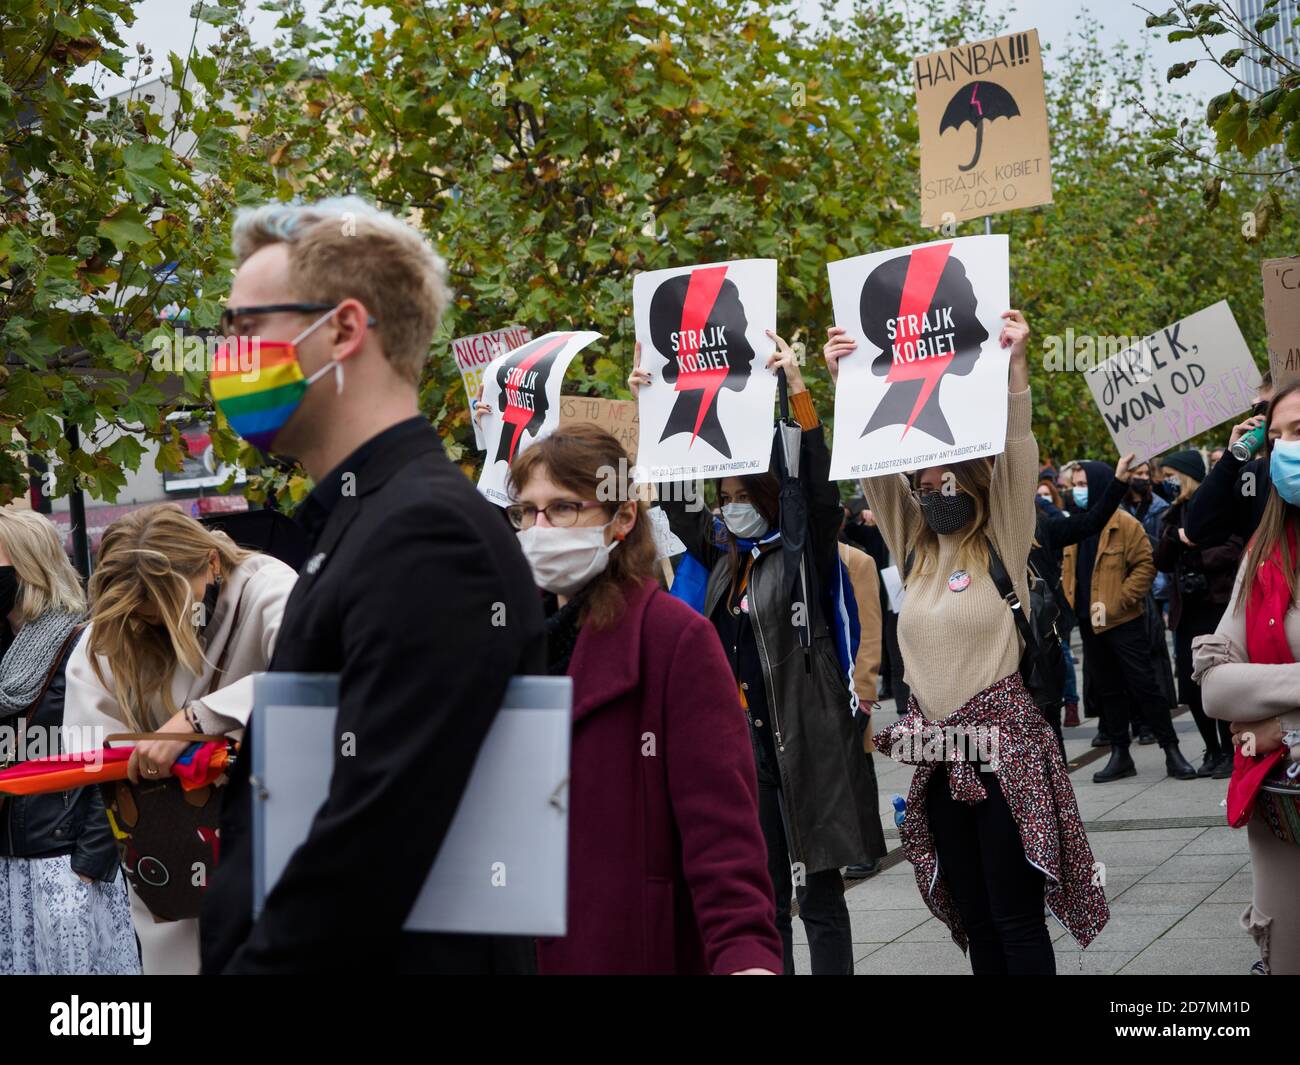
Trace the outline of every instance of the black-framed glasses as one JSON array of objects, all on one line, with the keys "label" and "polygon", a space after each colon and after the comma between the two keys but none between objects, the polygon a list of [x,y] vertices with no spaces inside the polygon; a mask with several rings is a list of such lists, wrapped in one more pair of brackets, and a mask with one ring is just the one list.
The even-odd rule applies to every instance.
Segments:
[{"label": "black-framed glasses", "polygon": [[561,501],[553,502],[543,509],[530,504],[516,504],[506,507],[506,513],[513,527],[518,530],[528,529],[534,526],[539,512],[545,515],[549,524],[556,527],[565,528],[574,526],[582,510],[605,505],[596,501]]},{"label": "black-framed glasses", "polygon": [[[307,313],[328,311],[336,307],[335,303],[283,303],[277,304],[227,308],[222,311],[219,324],[223,335],[236,335],[235,324],[238,319],[251,316],[284,313]],[[378,324],[374,316],[368,316],[368,325],[372,327]]]}]

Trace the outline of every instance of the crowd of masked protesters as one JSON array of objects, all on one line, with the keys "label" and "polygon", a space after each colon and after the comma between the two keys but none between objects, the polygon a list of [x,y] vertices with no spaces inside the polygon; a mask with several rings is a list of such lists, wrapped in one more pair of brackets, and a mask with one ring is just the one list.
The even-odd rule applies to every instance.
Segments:
[{"label": "crowd of masked protesters", "polygon": [[[451,462],[418,404],[418,378],[450,295],[443,261],[413,228],[355,200],[247,209],[234,224],[235,273],[224,325],[275,354],[275,401],[214,386],[217,407],[238,430],[302,464],[316,485],[294,515],[310,558],[300,569],[162,504],[131,513],[105,532],[93,577],[83,589],[48,518],[0,509],[0,717],[64,729],[70,754],[90,735],[124,734],[133,746],[122,786],[6,796],[0,812],[0,971],[28,973],[794,973],[794,914],[804,925],[813,974],[854,972],[847,884],[873,875],[887,854],[874,759],[887,756],[915,769],[896,824],[922,900],[945,924],[976,974],[1054,974],[1049,915],[1086,948],[1110,918],[1067,767],[1066,741],[1085,738],[1110,751],[1099,784],[1136,775],[1130,744],[1160,744],[1170,778],[1231,780],[1249,836],[1256,896],[1243,922],[1261,946],[1261,971],[1300,972],[1300,849],[1279,828],[1269,783],[1300,757],[1296,526],[1300,505],[1300,389],[1261,387],[1257,409],[1230,433],[1229,445],[1263,424],[1268,437],[1254,459],[1184,448],[1148,461],[1044,463],[1032,430],[1028,321],[1008,309],[998,343],[1009,352],[1006,447],[998,456],[863,480],[841,501],[820,416],[833,397],[809,389],[792,348],[776,333],[768,367],[782,375],[801,462],[706,485],[705,506],[664,499],[666,523],[683,546],[665,580],[647,504],[627,481],[628,454],[613,436],[589,424],[562,427],[513,459],[505,510],[487,501]],[[405,924],[513,675],[569,676],[573,683],[566,934],[544,939],[406,931]],[[336,756],[326,800],[259,911],[253,909],[251,678],[264,671],[339,674],[339,731],[354,737],[358,757]],[[219,858],[189,894],[132,847],[162,808],[156,795],[202,747],[240,744],[228,773],[183,801],[219,831]],[[997,735],[999,750],[932,755],[953,732]],[[823,354],[833,381],[856,343],[832,327]],[[1188,712],[1205,749],[1189,761],[1173,724]],[[1254,792],[1239,778],[1247,744],[1261,780]],[[798,570],[805,616],[792,624],[790,592]],[[666,387],[639,363],[630,390]],[[804,522],[795,544],[786,520],[794,498]]]}]

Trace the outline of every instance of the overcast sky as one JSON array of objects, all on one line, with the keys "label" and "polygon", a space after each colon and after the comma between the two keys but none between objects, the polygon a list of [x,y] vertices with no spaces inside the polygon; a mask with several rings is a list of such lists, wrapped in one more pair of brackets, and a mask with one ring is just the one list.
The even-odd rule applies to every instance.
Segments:
[{"label": "overcast sky", "polygon": [[[984,8],[991,14],[1004,14],[1009,31],[1037,28],[1043,45],[1050,50],[1060,50],[1085,10],[1101,21],[1104,39],[1138,45],[1151,41],[1154,76],[1162,80],[1169,64],[1198,57],[1194,42],[1169,45],[1161,34],[1144,28],[1145,13],[1128,0],[1031,0],[984,0]],[[154,74],[165,72],[167,51],[187,54],[195,26],[189,15],[190,0],[138,0],[136,24],[126,32],[128,47],[142,41],[155,55]],[[1224,91],[1229,83],[1223,73],[1203,62],[1187,77],[1174,84],[1202,102],[1215,93]],[[265,43],[274,38],[274,15],[257,10],[257,0],[251,0],[254,39]],[[94,80],[105,96],[128,87],[130,79],[120,79],[98,67]],[[218,32],[211,26],[198,26],[198,47],[214,41]],[[1161,0],[1145,0],[1150,10],[1162,10],[1168,5]],[[306,9],[313,14],[321,8],[321,0],[306,0]],[[842,13],[852,10],[854,0],[839,0]],[[819,6],[810,0],[804,6],[812,14]],[[868,4],[874,0],[856,0]]]}]

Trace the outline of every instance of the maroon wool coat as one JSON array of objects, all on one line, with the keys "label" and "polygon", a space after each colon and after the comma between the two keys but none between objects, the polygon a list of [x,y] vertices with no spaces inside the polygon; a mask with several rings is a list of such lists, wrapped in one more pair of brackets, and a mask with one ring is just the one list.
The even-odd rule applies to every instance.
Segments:
[{"label": "maroon wool coat", "polygon": [[544,974],[725,974],[756,966],[781,973],[781,942],[775,928],[773,892],[758,817],[754,757],[736,685],[712,624],[648,580],[628,593],[624,614],[608,629],[581,628],[568,672],[574,680],[574,720],[571,762],[567,936],[538,940],[538,970]]}]

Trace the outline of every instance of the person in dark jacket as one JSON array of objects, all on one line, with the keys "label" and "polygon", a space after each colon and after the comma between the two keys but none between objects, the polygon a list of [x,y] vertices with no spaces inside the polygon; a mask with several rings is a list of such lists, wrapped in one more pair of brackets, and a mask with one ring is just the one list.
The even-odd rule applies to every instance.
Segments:
[{"label": "person in dark jacket", "polygon": [[[1050,721],[1065,752],[1062,728],[1079,726],[1077,689],[1075,685],[1075,663],[1069,648],[1070,633],[1077,624],[1077,619],[1060,583],[1061,556],[1064,548],[1099,533],[1123,500],[1130,478],[1129,465],[1134,456],[1130,453],[1121,459],[1113,479],[1093,505],[1067,513],[1053,506],[1049,509],[1040,503],[1035,538],[1029,557],[1030,565],[1053,593],[1059,611],[1058,630],[1065,659],[1066,680],[1063,723],[1058,717]],[[1051,480],[1040,480],[1039,491],[1045,486],[1051,487]]]},{"label": "person in dark jacket", "polygon": [[[578,424],[559,429],[518,456],[511,465],[509,515],[539,588],[548,594],[548,672],[573,678],[574,699],[570,797],[567,932],[537,945],[540,974],[772,974],[782,970],[782,952],[758,811],[754,764],[737,689],[716,634],[706,619],[660,588],[654,574],[655,544],[645,505],[632,495],[627,454],[613,436],[594,425]],[[613,494],[602,471],[624,471]]]},{"label": "person in dark jacket", "polygon": [[[0,818],[0,974],[123,975],[141,972],[125,881],[119,872],[117,849],[97,785],[72,790],[3,797]],[[34,512],[0,508],[0,757],[6,765],[62,753],[66,661],[81,632],[85,602],[77,574],[63,550],[59,532],[47,518]],[[102,747],[102,735],[85,746]]]},{"label": "person in dark jacket", "polygon": [[1246,542],[1235,533],[1222,543],[1202,549],[1190,541],[1183,526],[1185,517],[1207,473],[1199,452],[1188,449],[1171,454],[1163,460],[1164,472],[1180,480],[1181,493],[1164,513],[1161,536],[1155,547],[1154,560],[1158,569],[1169,574],[1170,627],[1174,630],[1176,669],[1180,701],[1188,705],[1205,745],[1204,759],[1196,775],[1225,779],[1231,776],[1234,754],[1229,722],[1212,720],[1205,714],[1200,686],[1192,680],[1192,640],[1215,631],[1230,599],[1238,565]]},{"label": "person in dark jacket", "polygon": [[1266,371],[1258,389],[1250,417],[1235,426],[1230,433],[1229,448],[1209,472],[1186,511],[1184,525],[1188,538],[1202,547],[1218,544],[1235,535],[1248,542],[1259,524],[1270,493],[1269,466],[1265,448],[1244,462],[1232,454],[1231,446],[1248,432],[1264,423],[1266,411],[1273,394],[1271,374]]},{"label": "person in dark jacket", "polygon": [[[724,478],[717,485],[722,514],[720,528],[703,508],[689,510],[683,502],[662,502],[673,530],[707,580],[701,608],[719,633],[746,711],[758,775],[760,820],[766,841],[787,974],[793,974],[791,907],[792,887],[808,937],[813,974],[847,975],[853,972],[852,933],[840,870],[883,850],[883,831],[870,803],[868,767],[862,751],[866,714],[853,712],[854,698],[820,599],[839,575],[838,534],[842,517],[838,489],[829,479],[829,450],[792,350],[777,337],[778,350],[769,363],[785,371],[792,410],[803,430],[799,474],[808,516],[805,557],[810,577],[811,658],[806,658],[791,618],[780,532],[779,486],[774,473]],[[634,391],[656,384],[639,368],[628,380]]]},{"label": "person in dark jacket", "polygon": [[227,333],[260,336],[265,360],[269,340],[288,342],[276,354],[299,364],[304,384],[286,413],[271,410],[264,440],[273,451],[297,457],[317,484],[296,513],[312,546],[285,610],[269,671],[339,674],[338,742],[327,797],[254,921],[249,740],[230,775],[221,822],[221,860],[204,898],[200,926],[204,973],[483,973],[532,971],[536,964],[530,939],[407,932],[402,928],[445,839],[476,759],[514,674],[546,672],[543,618],[531,572],[508,525],[448,459],[432,426],[419,413],[417,382],[446,302],[445,266],[421,235],[394,217],[353,199],[313,205],[272,205],[239,214],[232,233],[238,269],[230,293]]}]

